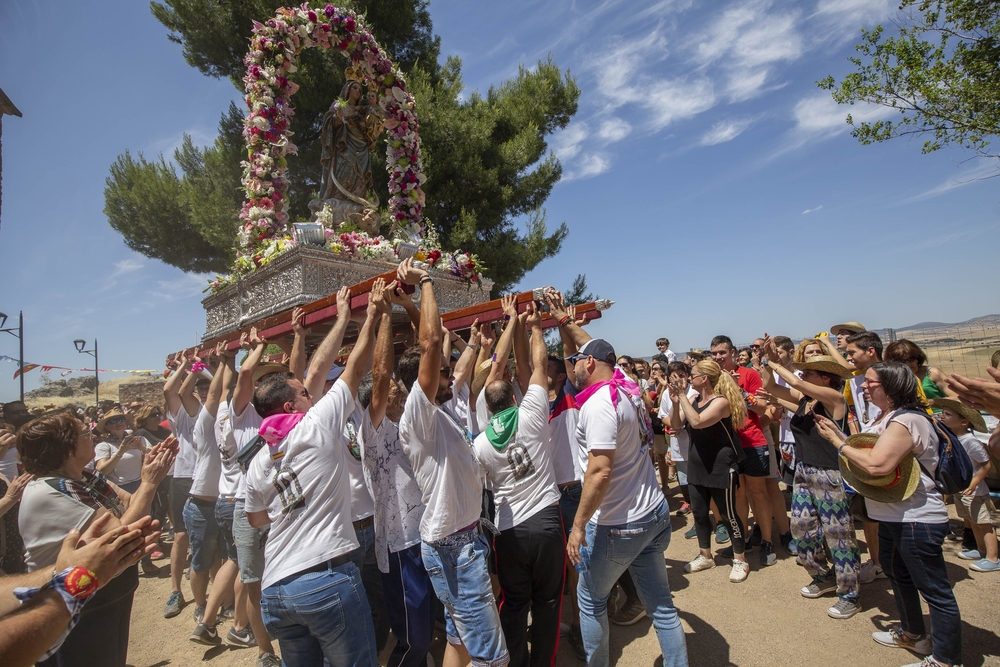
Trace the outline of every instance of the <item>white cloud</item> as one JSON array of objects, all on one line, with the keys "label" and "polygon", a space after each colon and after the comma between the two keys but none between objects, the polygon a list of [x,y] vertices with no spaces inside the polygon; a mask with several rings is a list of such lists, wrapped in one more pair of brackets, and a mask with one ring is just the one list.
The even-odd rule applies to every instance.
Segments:
[{"label": "white cloud", "polygon": [[110,278],[115,278],[121,275],[127,274],[142,269],[144,265],[144,262],[135,258],[130,258],[114,263],[115,271],[111,274]]},{"label": "white cloud", "polygon": [[796,130],[810,134],[836,134],[848,129],[846,118],[849,112],[848,107],[840,105],[833,100],[829,93],[819,93],[800,100],[795,106],[792,114]]},{"label": "white cloud", "polygon": [[611,168],[611,160],[607,155],[596,153],[589,153],[584,155],[579,159],[572,163],[572,170],[566,173],[562,180],[567,181],[577,180],[589,178],[599,175],[607,171]]},{"label": "white cloud", "polygon": [[824,207],[821,205],[814,208],[807,209],[802,212],[802,215],[806,215],[820,210]]},{"label": "white cloud", "polygon": [[710,146],[715,145],[733,140],[749,127],[752,121],[749,119],[735,119],[717,122],[701,139],[701,145],[706,146]]},{"label": "white cloud", "polygon": [[561,161],[571,160],[581,151],[583,142],[589,137],[589,126],[584,122],[575,122],[555,135],[552,140],[552,150]]},{"label": "white cloud", "polygon": [[162,280],[156,281],[157,289],[147,290],[147,294],[155,304],[157,300],[172,301],[183,299],[189,299],[201,295],[207,286],[210,279],[214,278],[213,274],[207,273],[185,273],[172,280]]},{"label": "white cloud", "polygon": [[898,0],[820,0],[812,18],[820,24],[821,28],[816,34],[819,39],[824,37],[840,42],[859,37],[859,29],[884,21],[890,17],[898,4]]},{"label": "white cloud", "polygon": [[632,132],[632,126],[625,120],[613,117],[603,121],[598,131],[598,137],[609,143],[617,142],[627,137]]},{"label": "white cloud", "polygon": [[901,203],[909,203],[928,199],[943,195],[954,189],[984,180],[1000,176],[1000,168],[990,158],[988,162],[982,162],[973,168],[967,169],[957,176],[950,178],[935,186],[915,196],[906,199]]}]

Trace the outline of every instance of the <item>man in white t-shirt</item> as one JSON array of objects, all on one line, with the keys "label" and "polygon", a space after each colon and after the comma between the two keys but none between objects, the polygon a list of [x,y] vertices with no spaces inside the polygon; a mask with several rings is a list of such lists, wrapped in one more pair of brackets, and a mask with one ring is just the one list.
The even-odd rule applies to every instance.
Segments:
[{"label": "man in white t-shirt", "polygon": [[[331,389],[314,405],[310,397],[321,392],[342,339],[333,328],[315,352],[304,384],[297,379],[276,375],[262,382],[254,393],[254,407],[264,416],[259,433],[269,444],[255,456],[248,471],[245,508],[250,525],[257,527],[270,523],[262,584],[262,613],[268,632],[279,641],[283,663],[289,667],[315,666],[325,658],[332,665],[378,666],[371,612],[358,569],[349,556],[358,546],[351,520],[351,491],[346,466],[345,424],[356,403],[355,394],[372,350],[374,302],[382,296],[384,284],[378,279],[371,289],[368,313],[345,369]],[[349,301],[338,296],[338,323],[349,318]]]},{"label": "man in white t-shirt", "polygon": [[[513,665],[554,664],[559,634],[565,558],[565,544],[559,507],[560,496],[553,463],[553,442],[550,436],[547,379],[547,352],[541,329],[541,313],[529,302],[527,324],[531,329],[531,370],[529,384],[520,405],[515,403],[514,388],[509,381],[498,379],[486,385],[484,392],[488,409],[492,415],[486,428],[474,441],[476,455],[486,474],[487,488],[494,493],[497,526],[501,532],[496,538],[497,572],[503,596],[500,608],[500,618]],[[527,640],[529,608],[532,615],[532,639],[530,661]]]},{"label": "man in white t-shirt", "polygon": [[171,489],[171,513],[173,520],[174,539],[170,554],[170,564],[172,591],[163,611],[165,619],[178,616],[185,601],[181,589],[181,583],[187,562],[189,538],[183,519],[184,507],[189,496],[197,459],[193,439],[195,420],[201,409],[201,397],[208,391],[195,393],[195,385],[201,374],[189,372],[195,360],[190,349],[176,354],[171,363],[175,370],[165,383],[163,391],[168,422],[172,433],[178,440],[178,453],[172,470]]},{"label": "man in white t-shirt", "polygon": [[407,394],[393,377],[392,304],[382,299],[376,305],[380,314],[380,324],[375,346],[372,372],[363,378],[358,394],[358,400],[362,407],[360,437],[365,479],[375,501],[374,553],[382,581],[383,606],[397,642],[388,660],[389,664],[401,667],[424,667],[433,637],[436,603],[432,584],[422,562],[419,527],[424,511],[420,490],[408,458],[400,442],[398,422],[402,413]]},{"label": "man in white t-shirt", "polygon": [[448,638],[445,659],[449,664],[466,663],[504,667],[510,660],[496,607],[486,563],[488,547],[479,522],[482,502],[482,488],[479,465],[474,456],[470,434],[459,420],[447,407],[452,391],[451,369],[442,352],[442,332],[432,279],[425,270],[415,269],[408,258],[398,267],[397,276],[402,283],[420,286],[421,300],[419,347],[408,349],[398,363],[399,377],[409,393],[400,422],[400,435],[404,450],[409,459],[426,507],[420,525],[422,559],[438,597],[445,607],[445,622]]},{"label": "man in white t-shirt", "polygon": [[593,667],[609,666],[608,599],[614,583],[628,569],[656,631],[665,667],[687,667],[687,655],[684,634],[671,596],[663,553],[669,543],[671,533],[669,508],[660,488],[649,455],[652,433],[637,386],[615,367],[616,357],[613,347],[602,339],[590,339],[568,358],[581,390],[576,399],[580,406],[578,440],[589,456],[581,501],[567,545],[568,556],[580,572],[579,595],[581,626],[588,664]]}]

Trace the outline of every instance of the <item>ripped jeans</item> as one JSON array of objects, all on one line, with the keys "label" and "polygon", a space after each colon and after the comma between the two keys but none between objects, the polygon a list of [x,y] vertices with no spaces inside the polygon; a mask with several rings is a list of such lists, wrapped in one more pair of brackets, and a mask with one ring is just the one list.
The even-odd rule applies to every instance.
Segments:
[{"label": "ripped jeans", "polygon": [[671,537],[670,515],[667,501],[663,500],[657,508],[638,520],[627,524],[607,526],[589,522],[586,529],[586,546],[581,546],[580,552],[583,563],[577,568],[580,573],[578,588],[581,630],[589,667],[605,667],[609,665],[609,630],[607,614],[607,603],[613,586],[626,569],[630,572],[641,602],[653,624],[663,657],[663,667],[687,667],[688,663],[684,633],[670,592],[664,556]]}]

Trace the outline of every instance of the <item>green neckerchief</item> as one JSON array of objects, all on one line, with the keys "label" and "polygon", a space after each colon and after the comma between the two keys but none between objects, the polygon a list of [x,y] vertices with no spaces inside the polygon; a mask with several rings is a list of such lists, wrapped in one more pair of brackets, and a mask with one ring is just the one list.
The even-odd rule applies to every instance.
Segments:
[{"label": "green neckerchief", "polygon": [[517,430],[518,422],[518,409],[516,405],[494,415],[490,420],[486,430],[487,437],[491,444],[499,451],[503,449]]}]

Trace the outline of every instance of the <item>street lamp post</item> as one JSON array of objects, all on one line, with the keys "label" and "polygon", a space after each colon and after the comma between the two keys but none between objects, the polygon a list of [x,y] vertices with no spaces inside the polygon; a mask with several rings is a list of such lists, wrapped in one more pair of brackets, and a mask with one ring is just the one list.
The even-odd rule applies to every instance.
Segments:
[{"label": "street lamp post", "polygon": [[23,332],[23,312],[19,310],[18,325],[16,333],[14,327],[8,328],[3,328],[7,318],[6,314],[0,312],[0,332],[6,332],[18,338],[19,342],[19,357],[20,399],[22,403],[24,399],[24,375]]},{"label": "street lamp post", "polygon": [[86,345],[86,341],[82,339],[76,339],[74,342],[75,347],[79,353],[89,354],[95,358],[95,405],[99,407],[99,373],[98,342],[96,338],[95,338],[93,351],[84,349]]}]

